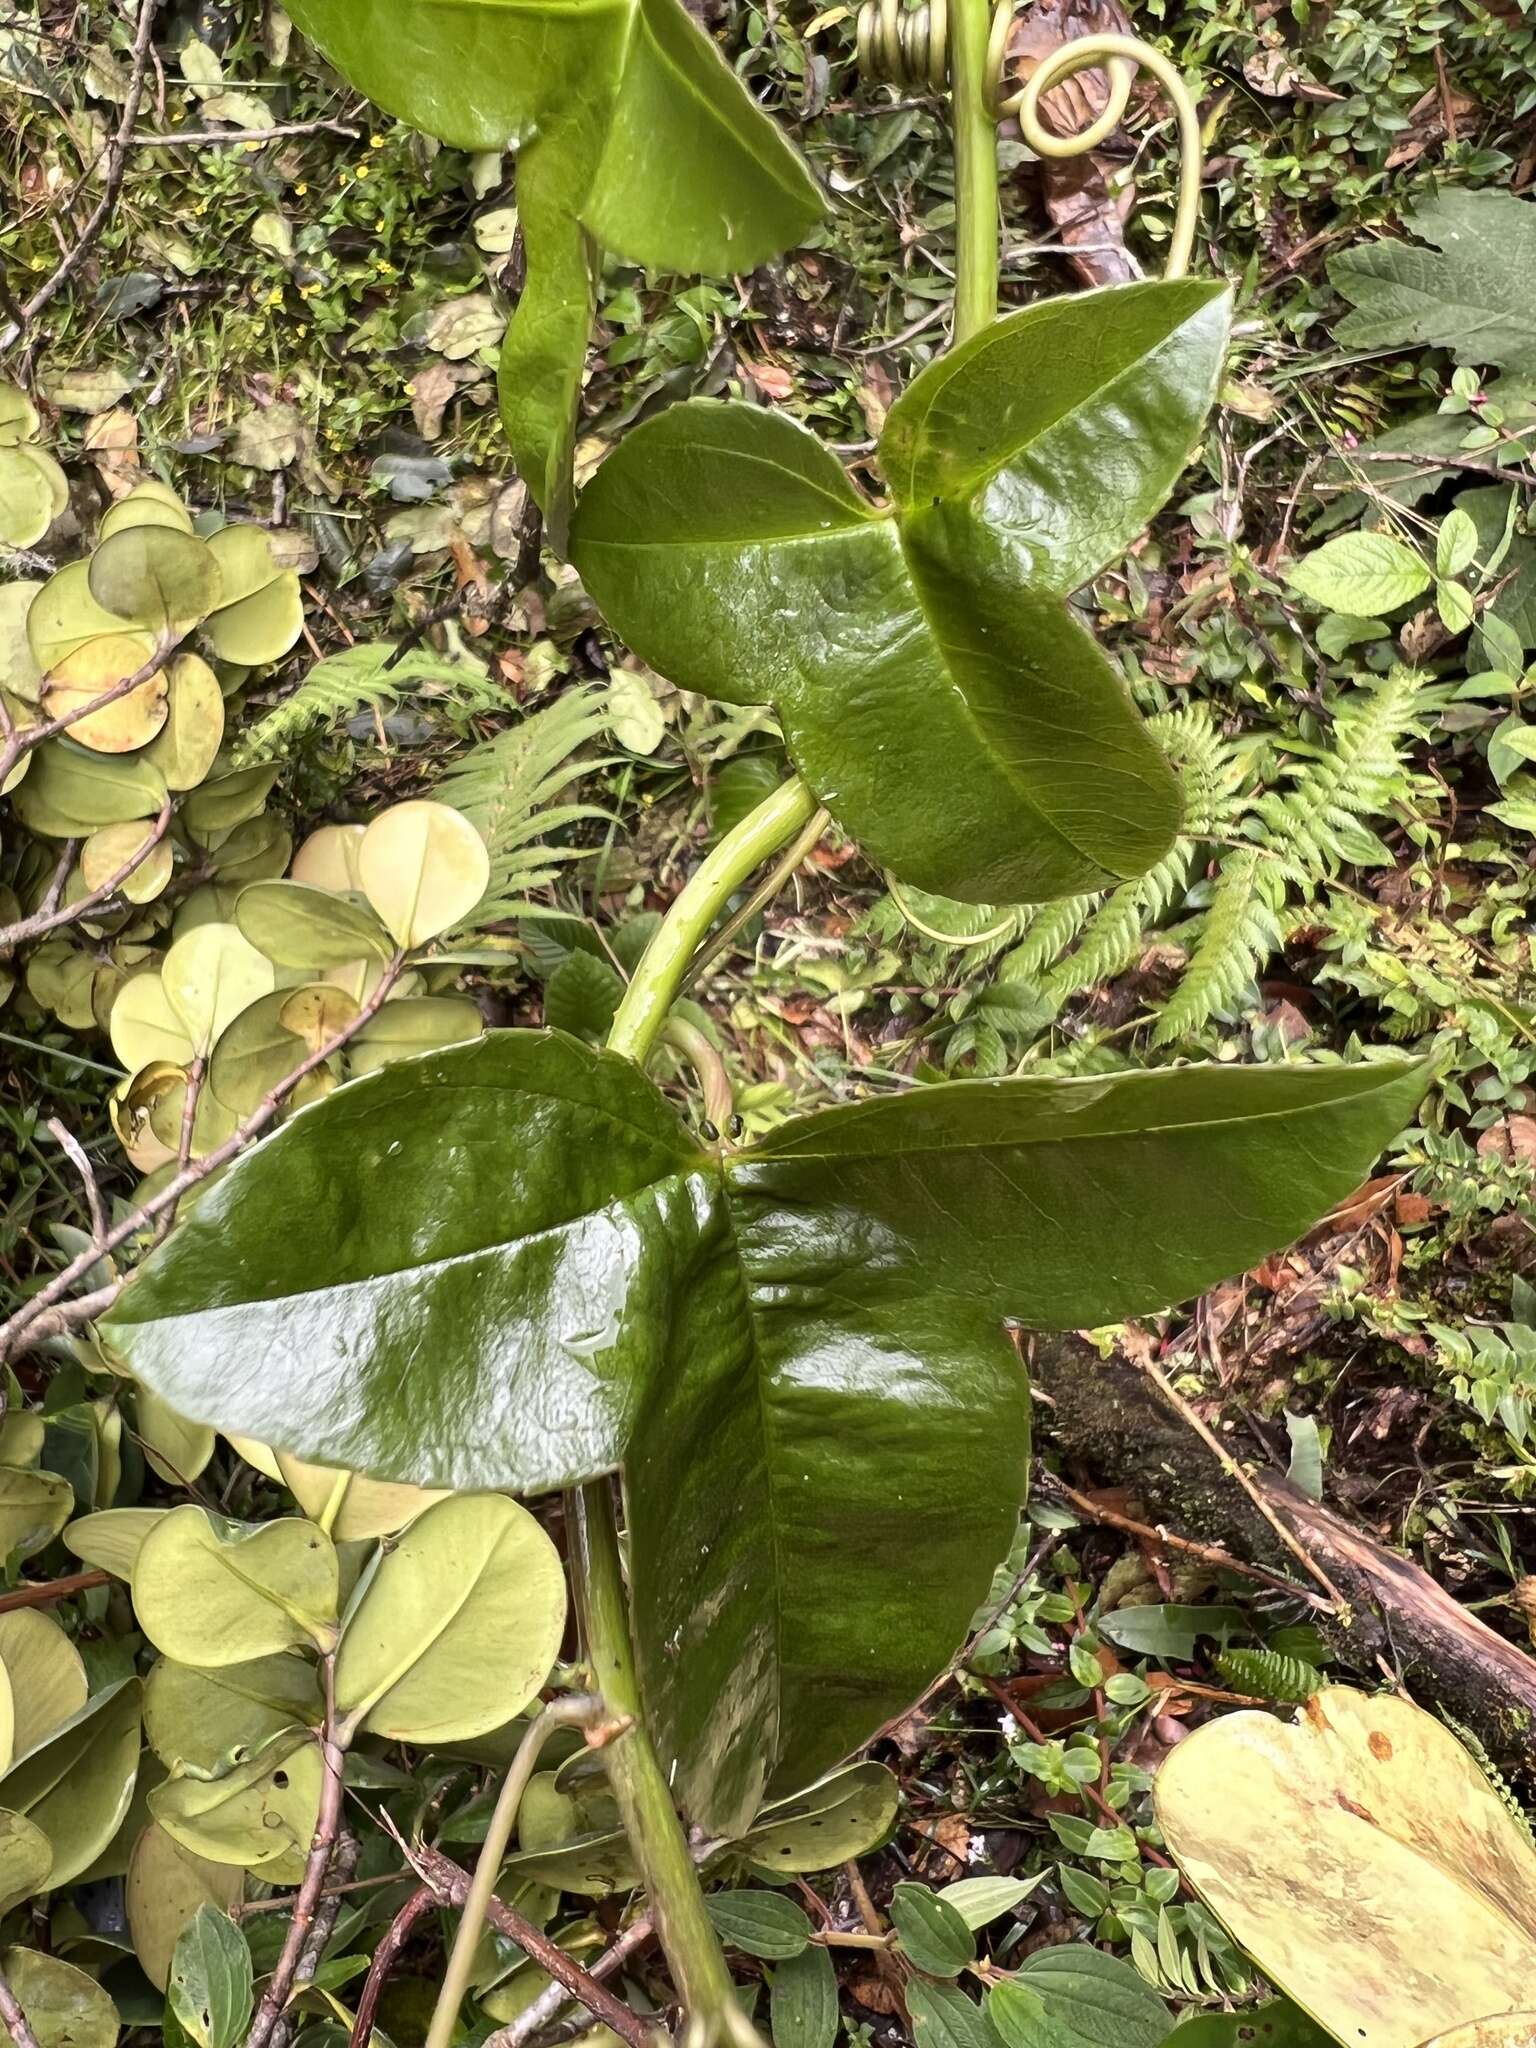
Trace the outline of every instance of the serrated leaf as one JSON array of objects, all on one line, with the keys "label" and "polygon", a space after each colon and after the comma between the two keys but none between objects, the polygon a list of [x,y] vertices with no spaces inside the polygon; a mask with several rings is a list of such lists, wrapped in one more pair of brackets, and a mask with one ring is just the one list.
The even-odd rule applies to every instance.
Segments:
[{"label": "serrated leaf", "polygon": [[939,1896],[957,1911],[968,1927],[979,1930],[1012,1910],[1034,1891],[1046,1874],[1042,1872],[1028,1878],[986,1876],[956,1880],[942,1887]]},{"label": "serrated leaf", "polygon": [[1397,610],[1429,590],[1433,579],[1428,568],[1412,549],[1383,531],[1339,535],[1299,562],[1286,578],[1292,589],[1327,610],[1362,616]]},{"label": "serrated leaf", "polygon": [[1355,309],[1334,329],[1338,345],[1351,349],[1446,347],[1457,363],[1536,369],[1536,337],[1529,312],[1536,287],[1536,210],[1529,201],[1499,190],[1472,191],[1450,186],[1418,202],[1404,214],[1404,226],[1439,253],[1399,240],[1370,241],[1333,258],[1328,265],[1331,282]]},{"label": "serrated leaf", "polygon": [[223,1912],[204,1902],[176,1941],[167,1985],[168,2001],[186,2035],[201,2048],[236,2048],[250,2020],[253,2008],[253,1963],[246,1937]]}]

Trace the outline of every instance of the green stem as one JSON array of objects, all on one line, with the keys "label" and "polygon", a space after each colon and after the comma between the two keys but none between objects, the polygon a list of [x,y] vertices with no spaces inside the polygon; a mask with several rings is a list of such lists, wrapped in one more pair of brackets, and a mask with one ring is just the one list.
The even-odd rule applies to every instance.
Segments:
[{"label": "green stem", "polygon": [[475,1869],[428,2032],[426,2048],[450,2048],[489,1906],[507,1849],[524,1790],[550,1737],[562,1726],[591,1724],[601,1715],[600,1703],[580,1694],[554,1702],[539,1713],[525,1733],[501,1787]]},{"label": "green stem", "polygon": [[731,1979],[718,1936],[704,1908],[703,1896],[684,1830],[643,1717],[632,1652],[611,1486],[605,1480],[590,1483],[566,1498],[579,1614],[595,1685],[609,1713],[633,1722],[604,1749],[608,1778],[648,1897],[650,1910],[681,2001],[689,2016],[712,2031],[728,2034],[735,2005]]},{"label": "green stem", "polygon": [[992,14],[989,0],[950,0],[949,22],[952,122],[954,132],[957,278],[954,302],[954,341],[959,344],[985,328],[996,315],[999,260],[997,129],[993,108],[994,84],[990,51]]},{"label": "green stem", "polygon": [[[583,1639],[596,1687],[610,1715],[630,1723],[604,1750],[609,1782],[640,1873],[680,2000],[688,2013],[715,2036],[729,2039],[743,2032],[720,1940],[704,1908],[703,1894],[682,1823],[643,1716],[622,1573],[613,1491],[604,1479],[565,1496],[573,1579]],[[610,1031],[608,1047],[644,1066],[703,939],[736,889],[799,832],[816,810],[816,799],[798,778],[792,778],[723,837],[680,892],[637,967]]]},{"label": "green stem", "polygon": [[608,1040],[608,1047],[644,1065],[696,952],[726,901],[749,875],[799,831],[816,809],[815,797],[798,778],[791,778],[721,839],[677,897],[640,962],[618,1010]]}]

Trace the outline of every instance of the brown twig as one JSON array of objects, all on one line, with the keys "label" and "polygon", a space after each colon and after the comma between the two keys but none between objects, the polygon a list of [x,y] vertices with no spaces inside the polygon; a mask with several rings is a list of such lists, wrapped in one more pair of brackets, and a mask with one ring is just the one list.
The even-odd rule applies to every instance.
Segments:
[{"label": "brown twig", "polygon": [[39,2048],[38,2039],[28,2018],[3,1972],[0,1972],[0,2017],[4,2022],[14,2048]]},{"label": "brown twig", "polygon": [[[178,1170],[163,1188],[107,1233],[101,1243],[78,1255],[0,1327],[0,1361],[10,1357],[24,1343],[33,1343],[91,1318],[109,1306],[124,1283],[120,1280],[92,1295],[65,1302],[71,1288],[100,1257],[111,1253],[168,1209],[173,1210],[183,1195],[231,1159],[267,1127],[294,1089],[345,1045],[376,1014],[404,970],[405,953],[397,952],[386,966],[376,988],[351,1019],[275,1086],[230,1137],[208,1154]],[[47,1310],[57,1311],[44,1321]]]},{"label": "brown twig", "polygon": [[[314,1979],[325,1950],[335,1930],[345,1892],[355,1871],[362,1849],[361,1838],[342,1825],[330,1862],[328,1880],[319,1899],[299,1960],[293,1986],[293,1996],[297,1997]],[[291,2008],[281,2016],[271,2035],[270,2048],[287,2048],[296,2031],[296,2018]]]},{"label": "brown twig", "polygon": [[332,1652],[320,1660],[325,1706],[320,1739],[324,1774],[315,1830],[281,1954],[256,2011],[245,2048],[267,2048],[278,2025],[305,1950],[338,1839],[344,1792],[343,1753],[335,1738],[334,1656]]},{"label": "brown twig", "polygon": [[[496,1930],[516,1942],[575,1998],[633,2048],[652,2048],[652,2027],[617,1998],[532,1923],[493,1896],[486,1913]],[[470,1875],[434,1846],[416,1845],[407,1851],[421,1878],[450,1906],[461,1907],[467,1899],[471,1883]]]},{"label": "brown twig", "polygon": [[131,69],[118,126],[107,147],[101,194],[73,247],[67,251],[59,265],[20,309],[21,319],[0,338],[0,350],[9,349],[82,266],[116,203],[126,169],[128,149],[140,106],[151,53],[152,34],[159,0],[139,0],[139,11],[131,59]]},{"label": "brown twig", "polygon": [[[105,882],[75,902],[60,908],[56,892],[52,888],[37,912],[7,927],[0,927],[0,956],[8,953],[23,943],[79,921],[105,906],[166,836],[173,816],[173,800],[168,793],[145,841]],[[78,842],[71,840],[60,864],[66,880]]]},{"label": "brown twig", "polygon": [[105,1208],[93,1167],[83,1147],[59,1118],[49,1118],[46,1127],[74,1166],[82,1181],[89,1211],[93,1238],[99,1240],[105,1236],[108,1226]]},{"label": "brown twig", "polygon": [[[523,2012],[488,2038],[482,2048],[519,2048],[555,2017],[570,2000],[570,1995],[562,1984],[554,1982],[538,1995]],[[608,1949],[592,1963],[589,1973],[594,1981],[605,1980],[616,1973],[630,1957],[652,1939],[655,1930],[649,1918],[642,1918],[618,1936]],[[353,2048],[363,2048],[354,2033]]]},{"label": "brown twig", "polygon": [[1100,1505],[1053,1474],[1048,1483],[1080,1513],[1095,1522],[1130,1535],[1151,1546],[1171,1550],[1247,1578],[1320,1607],[1328,1604],[1321,1596],[1282,1575],[1240,1559],[1220,1547],[1189,1539],[1160,1526],[1155,1527]]},{"label": "brown twig", "polygon": [[395,1964],[422,1916],[439,1904],[438,1894],[424,1881],[407,1899],[392,1920],[377,1945],[359,1998],[349,2048],[366,2048],[372,2036],[375,2018],[382,1993]]},{"label": "brown twig", "polygon": [[0,1595],[0,1613],[18,1609],[46,1606],[110,1582],[111,1573],[93,1569],[50,1581],[20,1586]]}]

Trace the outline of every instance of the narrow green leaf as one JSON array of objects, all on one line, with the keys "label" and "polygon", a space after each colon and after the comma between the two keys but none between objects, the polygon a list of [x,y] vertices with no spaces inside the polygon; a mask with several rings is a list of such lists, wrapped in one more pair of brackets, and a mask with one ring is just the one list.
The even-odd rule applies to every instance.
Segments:
[{"label": "narrow green leaf", "polygon": [[986,1876],[956,1880],[942,1888],[938,1897],[956,1910],[969,1928],[978,1930],[1011,1911],[1035,1890],[1043,1880],[1044,1872],[1029,1878]]},{"label": "narrow green leaf", "polygon": [[998,2036],[985,2011],[957,1986],[946,1983],[930,1983],[916,1977],[906,1985],[905,1994],[917,2048],[998,2048]]}]

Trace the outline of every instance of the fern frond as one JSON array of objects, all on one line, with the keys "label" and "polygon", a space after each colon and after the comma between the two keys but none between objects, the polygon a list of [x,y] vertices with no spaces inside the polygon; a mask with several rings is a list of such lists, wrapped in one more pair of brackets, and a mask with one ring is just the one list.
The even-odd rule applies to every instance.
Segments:
[{"label": "fern frond", "polygon": [[1262,795],[1254,805],[1269,844],[1283,864],[1292,883],[1306,898],[1360,852],[1350,839],[1361,835],[1363,818],[1385,814],[1404,789],[1403,742],[1412,735],[1424,675],[1400,666],[1378,683],[1351,693],[1336,705],[1329,745],[1292,770],[1291,788]]},{"label": "fern frond", "polygon": [[428,649],[410,649],[391,667],[387,666],[395,652],[394,643],[358,644],[319,661],[291,696],[270,710],[240,737],[234,754],[241,766],[277,759],[311,728],[355,716],[363,710],[391,710],[405,697],[429,698],[467,712],[502,708],[505,691],[475,664],[451,660]]},{"label": "fern frond", "polygon": [[1073,940],[1092,914],[1099,899],[1096,894],[1087,893],[1044,903],[1034,910],[1020,944],[1000,963],[999,978],[1005,982],[1036,981]]},{"label": "fern frond", "polygon": [[558,878],[562,866],[583,856],[583,849],[550,845],[548,835],[587,819],[606,819],[610,814],[595,804],[558,801],[574,781],[603,763],[581,752],[607,726],[606,707],[600,689],[572,689],[471,750],[448,771],[433,794],[468,818],[486,841],[491,867],[491,883],[476,913],[476,924],[487,925],[536,910],[529,897]]},{"label": "fern frond", "polygon": [[1279,917],[1285,890],[1285,877],[1278,861],[1258,847],[1236,851],[1223,864],[1190,963],[1178,988],[1159,1014],[1152,1043],[1163,1047],[1203,1025],[1214,1013],[1236,1007],[1261,966],[1283,943]]},{"label": "fern frond", "polygon": [[1268,1649],[1238,1649],[1219,1653],[1214,1660],[1217,1671],[1226,1683],[1246,1695],[1276,1702],[1303,1703],[1325,1683],[1318,1670],[1304,1659]]}]

